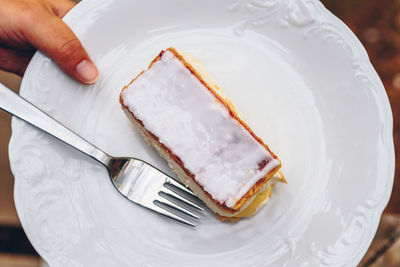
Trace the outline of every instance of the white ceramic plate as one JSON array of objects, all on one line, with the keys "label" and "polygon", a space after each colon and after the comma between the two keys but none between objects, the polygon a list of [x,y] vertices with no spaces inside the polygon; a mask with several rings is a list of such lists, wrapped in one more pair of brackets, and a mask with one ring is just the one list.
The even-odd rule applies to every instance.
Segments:
[{"label": "white ceramic plate", "polygon": [[22,95],[99,147],[116,156],[133,156],[141,158],[170,173],[165,163],[140,138],[120,108],[118,97],[120,90],[163,49],[172,46],[190,53],[202,61],[256,133],[265,140],[281,159],[288,184],[278,186],[267,206],[253,218],[234,223],[221,223],[211,214],[205,214],[194,231],[127,202],[112,186],[103,167],[60,142],[16,119],[12,123],[13,133],[10,145],[11,166],[15,177],[15,201],[22,224],[34,247],[51,266],[340,266],[355,266],[366,251],[376,231],[380,216],[389,198],[393,181],[394,161],[391,112],[383,86],[368,60],[365,50],[349,29],[315,0],[294,1],[264,0],[179,1],[88,0],[81,3],[64,18],[80,38],[101,71],[101,78],[96,85],[87,87],[74,82],[60,71],[54,63],[40,53],[35,55],[25,75],[21,90]]}]

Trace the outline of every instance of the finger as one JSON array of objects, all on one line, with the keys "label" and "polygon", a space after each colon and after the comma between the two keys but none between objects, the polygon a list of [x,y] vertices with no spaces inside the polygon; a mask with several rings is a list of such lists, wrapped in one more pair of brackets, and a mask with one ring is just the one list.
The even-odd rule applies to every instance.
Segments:
[{"label": "finger", "polygon": [[58,17],[62,18],[77,4],[73,1],[71,0],[52,0],[51,5],[52,12],[58,16]]},{"label": "finger", "polygon": [[19,50],[2,47],[0,47],[0,69],[11,72],[16,74],[23,75],[35,51],[31,50]]},{"label": "finger", "polygon": [[25,30],[24,34],[29,42],[35,47],[54,60],[55,63],[65,72],[72,77],[81,82],[87,84],[92,84],[96,82],[99,76],[98,70],[89,57],[81,43],[72,31],[60,18],[49,12],[43,12],[40,14],[34,14],[32,15],[35,22],[31,24],[30,30]]}]

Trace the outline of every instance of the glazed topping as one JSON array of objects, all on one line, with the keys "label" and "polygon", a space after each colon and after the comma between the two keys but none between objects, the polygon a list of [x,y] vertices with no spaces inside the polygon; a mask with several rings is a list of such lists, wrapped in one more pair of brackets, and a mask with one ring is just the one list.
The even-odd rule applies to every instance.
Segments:
[{"label": "glazed topping", "polygon": [[172,151],[182,162],[185,168],[190,171],[197,183],[218,202],[232,208],[255,183],[280,164],[240,123],[231,116],[229,111],[184,65],[173,53],[167,50],[153,65],[136,79],[122,94],[123,103],[143,124],[146,129],[159,138],[159,142]]}]

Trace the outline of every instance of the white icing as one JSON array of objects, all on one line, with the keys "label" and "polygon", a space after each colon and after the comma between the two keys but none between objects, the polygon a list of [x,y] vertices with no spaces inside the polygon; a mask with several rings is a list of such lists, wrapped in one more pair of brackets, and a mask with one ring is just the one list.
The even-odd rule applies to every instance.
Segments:
[{"label": "white icing", "polygon": [[[143,124],[145,128],[159,138],[159,141],[181,159],[185,167],[193,174],[196,181],[218,202],[232,208],[237,202],[259,179],[263,177],[274,168],[279,165],[279,161],[273,158],[271,154],[237,121],[230,116],[229,112],[215,97],[182,63],[172,52],[166,51],[159,60],[135,80],[122,94],[123,103]],[[270,161],[261,171],[258,164],[265,160]]]}]

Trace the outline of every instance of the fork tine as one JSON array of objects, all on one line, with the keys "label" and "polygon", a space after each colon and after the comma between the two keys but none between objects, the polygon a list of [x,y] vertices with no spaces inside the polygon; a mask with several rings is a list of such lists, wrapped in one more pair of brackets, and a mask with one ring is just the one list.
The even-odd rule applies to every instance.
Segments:
[{"label": "fork tine", "polygon": [[[181,195],[177,193],[177,192],[170,188],[165,184],[164,183],[164,187],[169,190],[166,192],[160,191],[184,203],[198,210],[203,211],[204,211],[204,208],[194,203],[184,196]],[[170,186],[171,186],[173,187],[174,186],[170,184]]]},{"label": "fork tine", "polygon": [[197,198],[192,191],[180,183],[175,180],[171,178],[166,177],[165,182],[174,186],[185,192],[190,195],[196,198]]},{"label": "fork tine", "polygon": [[[196,225],[190,221],[183,218],[161,207],[155,204],[156,203],[163,203],[163,202],[156,200],[155,200],[152,205],[147,208],[149,208],[156,212],[169,218],[184,224],[192,227],[196,227]],[[166,205],[165,203],[164,205]]]},{"label": "fork tine", "polygon": [[194,218],[199,219],[199,216],[187,210],[181,206],[177,203],[175,203],[170,199],[167,196],[174,198],[170,194],[160,191],[159,194],[163,199],[165,201],[163,201],[160,199],[156,199],[156,200],[164,205],[168,206],[168,207],[176,210],[182,213]]}]

